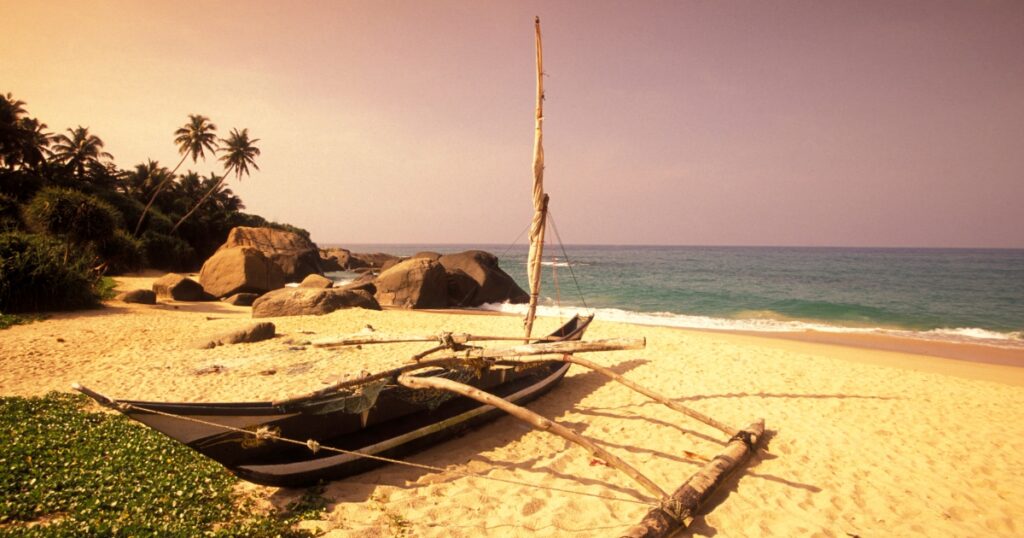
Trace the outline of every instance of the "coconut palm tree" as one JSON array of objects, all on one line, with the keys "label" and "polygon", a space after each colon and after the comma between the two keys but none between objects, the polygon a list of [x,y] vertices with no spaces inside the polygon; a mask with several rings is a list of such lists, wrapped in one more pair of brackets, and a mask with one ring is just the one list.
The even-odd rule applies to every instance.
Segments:
[{"label": "coconut palm tree", "polygon": [[48,127],[34,118],[27,117],[25,102],[15,99],[10,92],[5,95],[0,94],[0,166],[7,166],[12,167],[16,165],[34,167],[44,162],[46,149],[50,142],[51,135],[43,131]]},{"label": "coconut palm tree", "polygon": [[215,185],[178,221],[172,229],[172,233],[177,230],[179,226],[203,204],[209,196],[216,192],[232,172],[240,181],[243,174],[249,176],[249,166],[259,171],[259,167],[255,162],[255,157],[260,155],[260,150],[254,145],[259,139],[249,139],[248,129],[243,129],[240,133],[237,129],[233,129],[228,138],[220,140],[222,147],[218,150],[223,153],[219,159],[224,163],[225,173]]},{"label": "coconut palm tree", "polygon": [[172,171],[157,186],[142,213],[135,228],[134,234],[138,235],[144,218],[158,196],[183,163],[187,157],[191,156],[194,164],[200,156],[205,159],[206,149],[213,153],[217,150],[216,126],[210,122],[209,118],[198,114],[190,114],[188,123],[175,131],[175,142],[178,146],[182,158]]},{"label": "coconut palm tree", "polygon": [[127,172],[123,177],[120,185],[123,192],[128,195],[138,200],[143,200],[161,184],[165,183],[170,177],[173,177],[172,173],[165,167],[160,166],[158,162],[150,159],[145,163],[141,163],[136,165],[133,170]]},{"label": "coconut palm tree", "polygon": [[85,175],[87,167],[91,164],[102,164],[101,160],[114,158],[111,154],[103,150],[104,144],[100,138],[89,133],[88,127],[79,126],[75,129],[68,128],[67,132],[71,135],[59,134],[53,137],[54,146],[51,153],[54,160],[70,169],[76,177],[81,178]]}]

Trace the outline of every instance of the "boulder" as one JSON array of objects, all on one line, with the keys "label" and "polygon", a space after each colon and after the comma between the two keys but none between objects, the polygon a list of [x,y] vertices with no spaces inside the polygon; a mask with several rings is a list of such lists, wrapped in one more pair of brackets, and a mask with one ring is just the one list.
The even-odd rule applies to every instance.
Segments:
[{"label": "boulder", "polygon": [[250,247],[221,248],[203,264],[199,277],[199,283],[205,291],[218,298],[230,296],[237,293],[246,292],[261,294],[284,286],[285,278],[280,268],[257,249]]},{"label": "boulder", "polygon": [[311,274],[304,278],[298,287],[307,288],[330,288],[334,286],[334,282],[332,280],[321,275]]},{"label": "boulder", "polygon": [[447,284],[448,306],[462,307],[477,306],[488,303],[499,303],[503,302],[524,303],[529,302],[529,295],[517,284],[513,278],[499,268],[497,257],[487,252],[478,250],[471,250],[460,253],[441,256],[438,261],[443,267],[447,275]]},{"label": "boulder", "polygon": [[361,267],[366,267],[374,269],[382,269],[385,264],[391,261],[400,260],[401,258],[397,256],[384,253],[376,252],[374,253],[350,253],[350,269]]},{"label": "boulder", "polygon": [[376,310],[380,310],[380,306],[371,294],[363,290],[348,290],[329,288],[299,288],[280,289],[268,293],[258,298],[253,304],[253,317],[257,318],[302,315],[323,315],[339,309],[355,307]]},{"label": "boulder", "polygon": [[268,322],[256,322],[244,328],[224,333],[207,341],[202,342],[196,346],[202,349],[208,349],[223,345],[243,343],[251,343],[269,339],[274,337],[276,329],[275,324]]},{"label": "boulder", "polygon": [[296,233],[272,228],[236,227],[230,231],[227,239],[220,249],[227,249],[239,247],[249,247],[257,249],[279,267],[287,282],[298,282],[310,274],[321,274],[320,261],[320,252],[315,243]]},{"label": "boulder", "polygon": [[156,304],[156,294],[151,290],[141,289],[137,289],[124,292],[117,295],[114,299],[127,303],[146,304],[151,305]]},{"label": "boulder", "polygon": [[371,274],[364,274],[353,281],[338,287],[335,289],[350,290],[362,290],[366,291],[372,295],[376,293],[375,277]]},{"label": "boulder", "polygon": [[341,248],[330,248],[319,250],[324,270],[366,271],[377,270],[390,261],[400,259],[396,256],[384,253],[353,253],[347,249]]},{"label": "boulder", "polygon": [[418,258],[403,261],[384,271],[375,279],[376,291],[375,296],[380,305],[406,308],[443,308],[447,306],[447,279],[444,268],[440,263],[426,258]]},{"label": "boulder", "polygon": [[237,293],[222,299],[223,302],[237,306],[251,306],[255,300],[260,296],[255,293],[244,293]]},{"label": "boulder", "polygon": [[441,258],[442,254],[432,251],[420,251],[410,257],[411,258],[424,258],[432,260],[437,261]]},{"label": "boulder", "polygon": [[169,273],[153,282],[152,289],[156,294],[156,296],[162,299],[171,299],[181,301],[203,301],[209,298],[200,284],[189,278],[179,274]]},{"label": "boulder", "polygon": [[321,266],[324,271],[341,271],[348,270],[350,259],[350,251],[342,248],[329,248],[320,250]]},{"label": "boulder", "polygon": [[382,273],[386,271],[405,260],[406,259],[400,258],[396,258],[387,261],[381,266],[380,271]]}]

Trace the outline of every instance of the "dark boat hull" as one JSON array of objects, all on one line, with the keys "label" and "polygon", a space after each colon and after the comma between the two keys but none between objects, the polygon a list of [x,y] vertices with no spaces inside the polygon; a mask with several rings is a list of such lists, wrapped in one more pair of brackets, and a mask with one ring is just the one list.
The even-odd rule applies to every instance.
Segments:
[{"label": "dark boat hull", "polygon": [[[241,478],[262,485],[297,487],[354,475],[384,464],[381,460],[321,449],[315,453],[305,446],[256,436],[257,430],[269,431],[284,438],[302,441],[312,440],[323,446],[388,458],[398,458],[434,445],[502,415],[499,410],[464,397],[433,391],[413,390],[394,384],[392,380],[359,392],[332,394],[285,406],[276,406],[268,402],[236,403],[175,403],[127,401],[119,409],[131,418],[154,428],[217,461]],[[422,374],[453,378],[522,405],[544,394],[556,386],[569,369],[569,364],[559,361],[546,361],[526,369],[498,368],[469,372],[439,370]],[[579,340],[592,319],[575,317],[551,335],[566,340]],[[226,430],[223,426],[242,430]]]}]

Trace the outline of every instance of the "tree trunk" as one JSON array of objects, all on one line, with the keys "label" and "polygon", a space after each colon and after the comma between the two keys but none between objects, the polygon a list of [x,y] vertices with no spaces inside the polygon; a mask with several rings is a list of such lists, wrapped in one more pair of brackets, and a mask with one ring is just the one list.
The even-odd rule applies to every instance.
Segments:
[{"label": "tree trunk", "polygon": [[174,226],[171,231],[172,235],[177,230],[179,226],[203,204],[209,196],[219,188],[226,180],[228,174],[225,174],[218,183],[207,192]]},{"label": "tree trunk", "polygon": [[159,194],[167,183],[173,179],[174,175],[189,154],[186,153],[182,158],[174,169],[170,173],[157,187],[154,193],[145,207],[136,225],[133,235],[137,236],[146,215]]}]

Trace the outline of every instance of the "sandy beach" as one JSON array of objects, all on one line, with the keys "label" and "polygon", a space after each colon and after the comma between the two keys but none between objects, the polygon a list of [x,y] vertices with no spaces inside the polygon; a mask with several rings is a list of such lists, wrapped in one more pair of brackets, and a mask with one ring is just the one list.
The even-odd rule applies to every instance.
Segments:
[{"label": "sandy beach", "polygon": [[[595,321],[586,338],[645,336],[646,350],[588,355],[625,376],[738,428],[762,417],[772,434],[766,451],[754,458],[742,474],[730,480],[688,532],[695,536],[1014,536],[1024,533],[1024,372],[1024,352],[999,350],[986,360],[987,347],[966,346],[940,352],[894,340],[872,345],[634,326]],[[67,391],[74,380],[115,398],[237,401],[274,398],[319,388],[345,374],[396,364],[423,346],[337,350],[314,349],[304,344],[311,340],[358,332],[370,325],[379,333],[426,335],[446,330],[479,334],[519,334],[520,320],[506,316],[427,312],[346,310],[324,316],[275,318],[278,337],[261,343],[197,349],[198,342],[251,322],[249,309],[216,303],[167,303],[145,306],[108,302],[103,309],[52,315],[49,319],[0,331],[0,395],[38,396],[53,390]],[[505,417],[465,436],[412,457],[409,461],[447,469],[444,473],[394,465],[327,485],[323,495],[330,501],[324,520],[302,522],[331,536],[613,536],[640,520],[653,500],[617,471],[595,463],[583,449]],[[643,471],[666,490],[673,490],[723,447],[726,436],[576,366],[559,387],[529,407],[577,430]],[[297,497],[301,491],[245,485],[241,489],[258,500],[280,506]],[[150,287],[151,277],[119,278],[121,289]],[[542,486],[537,488],[465,476],[466,472]],[[537,333],[556,327],[558,318],[540,318]]]}]

